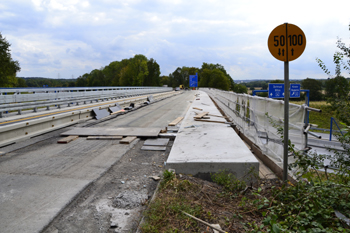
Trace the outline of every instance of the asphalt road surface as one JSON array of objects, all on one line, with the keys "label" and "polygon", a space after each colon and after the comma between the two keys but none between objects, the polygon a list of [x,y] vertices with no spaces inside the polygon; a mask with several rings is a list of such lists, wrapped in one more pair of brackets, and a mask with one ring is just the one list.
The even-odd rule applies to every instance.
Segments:
[{"label": "asphalt road surface", "polygon": [[[119,141],[109,140],[86,140],[86,138],[80,138],[68,144],[56,144],[61,132],[73,128],[69,127],[8,147],[0,148],[5,153],[0,158],[0,232],[7,232],[114,232],[116,228],[123,232],[130,229],[130,224],[126,223],[120,224],[119,228],[115,226],[109,229],[115,215],[102,210],[120,202],[123,198],[118,195],[131,189],[139,191],[135,195],[135,199],[148,199],[157,184],[147,176],[160,174],[162,160],[166,162],[166,157],[170,150],[169,146],[166,152],[156,152],[152,153],[139,150],[143,140],[138,140],[129,145],[119,144]],[[165,127],[177,117],[184,116],[194,96],[195,91],[184,91],[183,94],[168,98],[118,117],[95,125],[97,127]],[[69,216],[75,212],[71,208],[76,208],[79,203],[83,206],[75,216]],[[132,210],[117,212],[129,216],[135,216]],[[112,184],[130,184],[118,189]],[[102,192],[108,185],[108,197]],[[75,126],[82,126],[92,122],[91,121]],[[119,163],[124,160],[123,166]],[[135,165],[132,161],[138,161]]]}]

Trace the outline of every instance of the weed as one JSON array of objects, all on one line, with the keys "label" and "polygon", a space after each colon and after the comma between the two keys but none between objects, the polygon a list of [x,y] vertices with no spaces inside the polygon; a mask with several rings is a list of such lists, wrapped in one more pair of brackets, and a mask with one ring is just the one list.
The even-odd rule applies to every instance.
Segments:
[{"label": "weed", "polygon": [[217,173],[211,174],[211,177],[214,182],[218,184],[223,186],[225,189],[226,190],[233,193],[239,191],[243,190],[246,186],[246,183],[243,181],[239,180],[231,173],[225,170],[221,170]]},{"label": "weed", "polygon": [[[280,232],[284,231],[291,232],[349,232],[349,227],[334,215],[336,209],[348,217],[350,216],[350,205],[349,198],[350,194],[349,179],[349,172],[350,158],[349,160],[350,149],[346,150],[346,146],[350,145],[350,135],[340,139],[345,151],[331,157],[324,155],[310,154],[297,152],[289,140],[289,151],[293,152],[295,162],[290,164],[289,168],[299,169],[297,174],[308,179],[307,182],[300,181],[295,185],[284,184],[281,188],[272,190],[273,198],[271,199],[264,223],[268,228],[270,232]],[[327,175],[327,170],[322,171],[325,158],[331,159],[333,165],[337,165],[339,169],[335,171],[332,175]],[[283,127],[274,124],[281,137],[283,140]]]},{"label": "weed", "polygon": [[160,184],[160,188],[164,188],[168,182],[169,182],[175,178],[175,173],[171,171],[165,170],[163,173],[163,179]]}]

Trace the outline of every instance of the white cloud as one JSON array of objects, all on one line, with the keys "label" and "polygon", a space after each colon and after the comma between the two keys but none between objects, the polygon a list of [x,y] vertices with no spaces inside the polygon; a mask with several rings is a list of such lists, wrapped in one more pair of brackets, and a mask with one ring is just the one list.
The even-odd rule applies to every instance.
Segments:
[{"label": "white cloud", "polygon": [[56,78],[58,72],[63,77],[79,76],[96,68],[107,65],[112,61],[131,57],[135,54],[143,54],[149,58],[154,58],[160,65],[162,74],[169,74],[180,66],[195,66],[200,67],[203,62],[221,63],[234,79],[252,79],[262,77],[270,80],[283,75],[283,63],[273,58],[267,47],[267,39],[271,31],[280,24],[287,22],[295,24],[302,28],[307,38],[307,44],[305,52],[298,60],[291,62],[291,78],[320,77],[326,78],[314,60],[317,56],[332,68],[332,56],[336,48],[337,35],[347,42],[350,35],[348,30],[350,1],[321,2],[317,1],[302,1],[298,0],[291,2],[253,0],[248,2],[227,0],[216,1],[212,0],[175,1],[161,0],[34,0],[14,0],[1,3],[0,27],[2,33],[12,44],[13,57],[20,62],[22,69],[18,76],[40,76]]}]

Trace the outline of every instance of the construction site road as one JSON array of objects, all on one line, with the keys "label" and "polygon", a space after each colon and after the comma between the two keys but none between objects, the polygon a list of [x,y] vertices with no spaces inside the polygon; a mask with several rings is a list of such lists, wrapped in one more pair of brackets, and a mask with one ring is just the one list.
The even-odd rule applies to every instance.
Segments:
[{"label": "construction site road", "polygon": [[[158,182],[148,177],[159,175],[170,151],[172,142],[167,146],[166,151],[144,151],[140,150],[144,140],[139,139],[130,144],[120,144],[118,140],[87,140],[81,137],[67,144],[57,144],[61,133],[73,128],[68,127],[10,146],[0,148],[0,226],[1,232],[130,232],[140,220],[135,220],[135,216],[142,211],[142,206],[152,195]],[[95,127],[160,127],[164,128],[177,117],[185,115],[194,96],[196,91],[184,91],[182,93],[109,120],[92,120],[73,126],[81,127],[98,122]],[[131,204],[125,200],[135,200]]]}]

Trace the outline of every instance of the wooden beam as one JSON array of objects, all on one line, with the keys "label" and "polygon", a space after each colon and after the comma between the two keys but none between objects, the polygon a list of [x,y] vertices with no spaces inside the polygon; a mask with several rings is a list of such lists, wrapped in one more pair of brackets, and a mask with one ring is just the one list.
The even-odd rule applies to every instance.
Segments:
[{"label": "wooden beam", "polygon": [[77,139],[79,136],[70,136],[66,137],[57,141],[57,143],[62,143],[66,144]]},{"label": "wooden beam", "polygon": [[117,111],[110,114],[111,115],[113,115],[124,112],[126,111],[123,109],[118,111]]},{"label": "wooden beam", "polygon": [[195,107],[192,108],[198,110],[202,111],[203,109]]},{"label": "wooden beam", "polygon": [[183,120],[183,117],[179,117],[177,118],[173,121],[168,124],[168,126],[175,126],[176,125]]},{"label": "wooden beam", "polygon": [[202,112],[204,113],[200,113],[193,118],[198,119],[199,119],[203,117],[204,117],[204,116],[209,114],[209,112]]},{"label": "wooden beam", "polygon": [[224,123],[225,124],[230,122],[218,121],[211,120],[199,119],[195,119],[195,121],[209,122],[214,123]]},{"label": "wooden beam", "polygon": [[131,136],[124,138],[121,140],[120,141],[121,144],[129,144],[137,138],[138,137],[129,137]]}]

